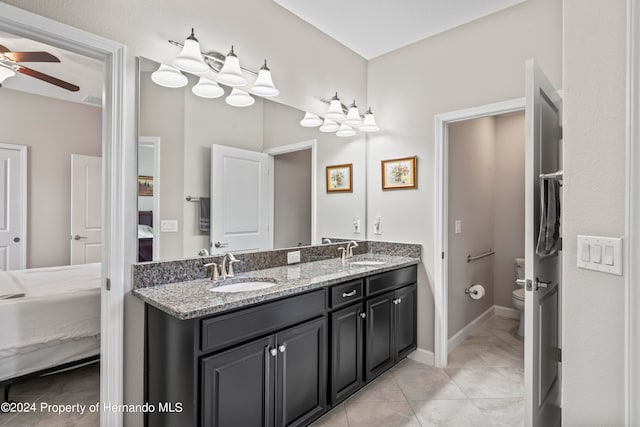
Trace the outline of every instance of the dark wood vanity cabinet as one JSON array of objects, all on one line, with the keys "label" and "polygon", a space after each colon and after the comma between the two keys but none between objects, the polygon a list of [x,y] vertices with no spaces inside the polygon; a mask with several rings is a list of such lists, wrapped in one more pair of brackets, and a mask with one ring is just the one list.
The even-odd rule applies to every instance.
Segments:
[{"label": "dark wood vanity cabinet", "polygon": [[[376,275],[212,316],[183,321],[147,304],[145,312],[145,400],[155,407],[157,411],[145,414],[145,426],[211,427],[234,426],[307,426],[334,405],[343,400],[416,348],[416,266],[411,266]],[[159,411],[162,405],[181,403],[180,411]]]}]

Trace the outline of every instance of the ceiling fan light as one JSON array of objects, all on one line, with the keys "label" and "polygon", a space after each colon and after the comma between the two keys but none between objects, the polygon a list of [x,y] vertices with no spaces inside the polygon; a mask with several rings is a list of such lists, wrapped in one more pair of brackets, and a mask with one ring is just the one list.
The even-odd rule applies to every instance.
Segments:
[{"label": "ceiling fan light", "polygon": [[246,85],[247,81],[242,72],[240,66],[238,57],[235,54],[232,46],[231,50],[225,58],[224,64],[217,76],[216,79],[219,83],[232,87],[237,87]]},{"label": "ceiling fan light", "polygon": [[323,124],[323,122],[321,118],[314,114],[307,112],[306,112],[303,118],[300,122],[300,125],[304,127],[317,127]]},{"label": "ceiling fan light", "polygon": [[332,132],[336,132],[340,127],[340,125],[336,122],[330,119],[325,119],[322,125],[319,129],[322,132],[328,132],[326,133]]},{"label": "ceiling fan light", "polygon": [[379,128],[375,120],[375,118],[372,112],[370,107],[365,114],[365,117],[363,123],[360,127],[359,129],[360,131],[369,132],[375,132],[379,131]]},{"label": "ceiling fan light", "polygon": [[12,77],[16,75],[15,71],[13,69],[8,67],[0,66],[0,84],[2,83],[8,78]]},{"label": "ceiling fan light", "polygon": [[184,71],[197,74],[201,74],[206,72],[209,70],[209,66],[204,61],[200,50],[200,46],[198,41],[194,34],[194,30],[192,29],[191,35],[186,39],[181,53],[175,59],[172,64]]},{"label": "ceiling fan light", "polygon": [[333,120],[341,120],[345,118],[344,112],[343,111],[341,102],[336,93],[332,99],[331,99],[329,107],[325,115],[326,118]]},{"label": "ceiling fan light", "polygon": [[221,97],[224,93],[224,89],[219,86],[218,83],[207,78],[201,77],[198,82],[192,89],[192,92],[196,95],[200,97],[207,98],[216,98]]},{"label": "ceiling fan light", "polygon": [[267,97],[271,97],[279,95],[279,90],[275,86],[273,82],[270,70],[267,66],[266,59],[263,65],[260,69],[256,80],[253,86],[248,90],[253,94],[260,96]]},{"label": "ceiling fan light", "polygon": [[152,81],[161,86],[172,88],[177,88],[185,86],[188,82],[188,78],[184,75],[176,68],[169,65],[161,64],[157,70],[151,74]]},{"label": "ceiling fan light", "polygon": [[361,125],[363,123],[361,118],[357,107],[354,99],[354,101],[349,108],[348,113],[345,120],[344,119],[343,123],[348,125],[357,127]]},{"label": "ceiling fan light", "polygon": [[356,134],[355,130],[351,127],[347,125],[343,124],[342,124],[336,133],[337,137],[350,137]]},{"label": "ceiling fan light", "polygon": [[255,99],[249,95],[246,91],[239,89],[233,88],[230,94],[226,97],[225,102],[229,105],[236,107],[245,107],[253,105],[255,103]]}]

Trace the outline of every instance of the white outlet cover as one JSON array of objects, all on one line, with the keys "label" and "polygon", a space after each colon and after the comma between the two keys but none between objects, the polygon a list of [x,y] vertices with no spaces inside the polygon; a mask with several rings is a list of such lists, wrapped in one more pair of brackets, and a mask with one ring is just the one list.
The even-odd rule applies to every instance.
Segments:
[{"label": "white outlet cover", "polygon": [[[622,267],[623,263],[622,254],[622,238],[578,235],[577,244],[578,255],[577,258],[577,267],[579,268],[592,270],[610,274],[622,275]],[[594,256],[594,251],[596,254],[599,248],[600,256]],[[607,262],[604,262],[603,255],[604,253]],[[584,252],[590,250],[590,255]]]},{"label": "white outlet cover", "polygon": [[178,221],[176,220],[161,220],[161,232],[178,232]]},{"label": "white outlet cover", "polygon": [[287,253],[287,262],[288,264],[299,263],[301,259],[300,251],[293,251]]}]

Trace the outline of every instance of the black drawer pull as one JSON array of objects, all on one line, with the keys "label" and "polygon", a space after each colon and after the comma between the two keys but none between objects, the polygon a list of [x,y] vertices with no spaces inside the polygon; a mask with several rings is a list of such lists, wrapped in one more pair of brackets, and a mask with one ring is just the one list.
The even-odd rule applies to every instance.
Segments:
[{"label": "black drawer pull", "polygon": [[354,289],[354,290],[348,292],[344,292],[342,293],[342,297],[345,298],[350,297],[356,295],[357,291],[357,290]]}]

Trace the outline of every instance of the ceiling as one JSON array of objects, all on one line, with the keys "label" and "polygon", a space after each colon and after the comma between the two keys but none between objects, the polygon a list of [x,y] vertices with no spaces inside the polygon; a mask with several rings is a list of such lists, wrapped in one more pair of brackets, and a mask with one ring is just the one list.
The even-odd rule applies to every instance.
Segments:
[{"label": "ceiling", "polygon": [[395,0],[391,1],[379,0],[274,0],[275,2],[368,60],[426,38],[518,4],[526,0]]},{"label": "ceiling", "polygon": [[25,66],[79,86],[80,90],[76,92],[72,92],[47,83],[35,78],[18,73],[13,77],[8,78],[2,83],[2,87],[15,90],[96,106],[101,106],[103,87],[103,63],[99,61],[58,48],[6,33],[0,31],[0,44],[4,46],[11,51],[47,51],[60,59],[60,63],[20,63]]}]

